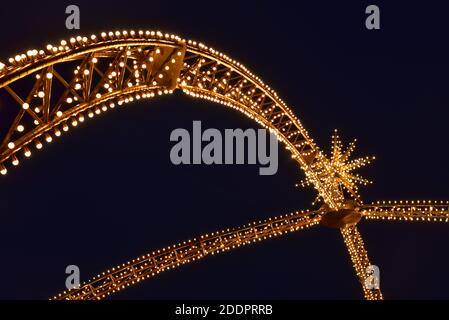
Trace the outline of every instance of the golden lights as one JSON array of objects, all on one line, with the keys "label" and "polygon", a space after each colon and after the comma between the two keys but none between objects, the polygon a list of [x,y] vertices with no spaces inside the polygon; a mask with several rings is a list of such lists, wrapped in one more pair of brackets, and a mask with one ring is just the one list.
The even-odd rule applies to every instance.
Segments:
[{"label": "golden lights", "polygon": [[267,219],[263,221],[252,222],[240,228],[227,229],[202,235],[196,238],[184,241],[143,255],[99,274],[83,284],[79,288],[65,291],[51,299],[103,299],[110,295],[148,278],[155,276],[160,273],[201,259],[207,256],[224,252],[267,239],[311,227],[319,223],[320,215],[316,212],[300,211]]},{"label": "golden lights", "polygon": [[[42,50],[33,49],[10,58],[6,64],[0,62],[0,90],[7,88],[18,104],[20,114],[0,152],[0,175],[6,175],[10,165],[19,166],[19,157],[30,158],[33,144],[37,150],[69,130],[69,126],[78,127],[82,123],[116,107],[120,109],[125,105],[134,101],[172,93],[176,88],[191,96],[215,102],[239,111],[273,133],[285,146],[304,173],[306,178],[303,184],[313,186],[330,211],[340,210],[347,194],[360,201],[357,208],[366,219],[376,219],[418,221],[448,221],[448,203],[418,202],[379,203],[363,206],[358,193],[358,186],[371,183],[353,172],[370,163],[373,157],[349,159],[355,148],[355,141],[344,149],[338,134],[334,134],[331,154],[328,158],[318,147],[295,115],[278,94],[243,65],[224,54],[199,42],[184,39],[176,35],[154,31],[115,30],[88,37],[77,36],[60,42],[60,46],[49,44]],[[297,213],[252,224],[244,228],[213,233],[153,252],[101,274],[75,292],[67,292],[58,297],[101,299],[115,292],[161,272],[217,253],[318,224],[321,212],[307,214]],[[360,235],[355,227],[349,227],[341,230],[357,275],[362,279],[369,260]],[[21,99],[9,85],[28,76],[36,83],[29,95],[30,99]],[[70,73],[73,78],[64,78],[53,66],[75,61],[78,65]],[[65,89],[63,95],[52,100],[52,84],[58,81]],[[382,293],[363,290],[367,299],[381,299]],[[34,65],[40,66],[31,75],[22,70]],[[51,66],[44,64],[46,60],[53,61]]]}]

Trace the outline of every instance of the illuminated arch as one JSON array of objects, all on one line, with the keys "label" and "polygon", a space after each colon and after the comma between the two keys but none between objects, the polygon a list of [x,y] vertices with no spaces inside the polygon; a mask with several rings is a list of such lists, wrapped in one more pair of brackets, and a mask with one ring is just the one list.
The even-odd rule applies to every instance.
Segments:
[{"label": "illuminated arch", "polygon": [[[151,98],[157,95],[169,94],[178,89],[192,96],[210,100],[238,110],[276,134],[279,140],[283,142],[304,171],[307,178],[329,206],[336,209],[343,200],[341,191],[328,172],[329,162],[312,140],[298,119],[273,90],[241,64],[208,46],[170,34],[163,34],[157,31],[104,32],[99,36],[79,37],[61,41],[60,45],[48,45],[45,50],[30,50],[9,59],[9,65],[0,64],[0,91],[5,93],[15,101],[7,106],[15,116],[10,122],[9,129],[1,139],[0,150],[0,173],[6,174],[9,166],[18,164],[23,157],[29,157],[34,146],[40,149],[45,141],[50,142],[72,126],[76,126],[87,118],[106,110],[139,99]],[[24,82],[30,89],[23,92]],[[20,88],[22,92],[18,93],[15,88]],[[67,74],[67,69],[75,72]]]},{"label": "illuminated arch", "polygon": [[[9,59],[8,64],[0,63],[0,101],[11,119],[0,119],[0,129],[7,129],[0,136],[0,174],[7,174],[8,168],[19,164],[20,160],[31,156],[31,151],[53,141],[69,128],[112,108],[118,108],[133,101],[171,93],[178,89],[191,96],[209,100],[238,110],[275,134],[286,146],[305,173],[307,182],[315,187],[324,204],[318,211],[298,212],[253,223],[238,229],[229,229],[204,235],[145,255],[101,273],[78,288],[63,293],[53,298],[74,299],[100,299],[161,272],[221,252],[226,251],[254,242],[321,224],[340,229],[366,299],[382,299],[381,290],[369,290],[363,285],[368,276],[367,269],[371,264],[361,236],[356,226],[361,218],[413,221],[449,221],[449,202],[387,202],[364,205],[358,197],[355,182],[368,183],[360,176],[351,174],[352,170],[369,162],[368,157],[349,161],[354,143],[344,150],[338,136],[334,134],[332,155],[329,159],[317,147],[298,119],[273,90],[241,64],[212,48],[200,43],[157,31],[116,31],[61,41],[57,46],[49,45],[43,50],[30,50]],[[355,200],[344,199],[343,186]]]}]

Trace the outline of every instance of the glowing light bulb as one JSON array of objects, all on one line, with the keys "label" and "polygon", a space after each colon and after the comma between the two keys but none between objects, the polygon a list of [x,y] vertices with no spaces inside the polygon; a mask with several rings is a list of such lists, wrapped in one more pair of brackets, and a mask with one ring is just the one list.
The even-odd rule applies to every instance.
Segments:
[{"label": "glowing light bulb", "polygon": [[35,143],[36,148],[38,149],[42,149],[43,145],[42,144],[39,140],[36,140]]},{"label": "glowing light bulb", "polygon": [[14,166],[18,166],[19,165],[19,161],[17,157],[16,156],[12,156],[12,163]]},{"label": "glowing light bulb", "polygon": [[24,152],[25,157],[29,158],[31,156],[31,152],[27,147],[26,149],[25,147]]}]

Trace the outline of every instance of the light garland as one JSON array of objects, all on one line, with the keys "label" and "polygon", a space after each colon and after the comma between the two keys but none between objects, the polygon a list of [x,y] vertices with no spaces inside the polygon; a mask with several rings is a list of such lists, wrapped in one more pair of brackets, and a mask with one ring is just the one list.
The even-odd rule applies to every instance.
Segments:
[{"label": "light garland", "polygon": [[[84,298],[104,298],[108,295],[156,274],[196,260],[244,245],[318,224],[323,214],[339,213],[342,220],[359,215],[369,219],[449,222],[449,202],[413,201],[386,202],[364,205],[358,193],[358,185],[366,185],[372,182],[352,172],[370,163],[373,157],[366,157],[353,160],[349,159],[355,148],[355,140],[345,150],[337,133],[333,136],[331,154],[328,158],[318,147],[295,115],[278,94],[243,65],[224,54],[197,41],[184,39],[176,35],[157,31],[116,30],[86,37],[78,36],[62,41],[57,45],[49,44],[42,50],[32,49],[9,58],[7,63],[0,62],[0,90],[6,91],[18,104],[12,108],[17,114],[0,147],[0,175],[6,175],[10,166],[18,166],[21,160],[30,158],[34,150],[39,150],[73,128],[111,109],[118,108],[141,99],[147,99],[169,94],[178,89],[191,96],[215,102],[239,111],[276,135],[305,173],[305,180],[298,185],[314,187],[324,204],[318,212],[308,220],[301,220],[302,213],[295,213],[287,217],[274,218],[239,230],[214,233],[148,254],[99,275],[90,283],[84,284],[81,291],[65,293],[57,297]],[[355,225],[340,229],[360,281],[366,276],[366,267],[370,265],[363,241]],[[34,80],[34,87],[24,99],[14,91],[14,84],[24,78]],[[71,77],[64,76],[56,71],[62,64],[77,64],[71,71]],[[66,89],[60,97],[52,97],[52,86],[57,81]],[[365,297],[369,299],[382,299],[381,292],[364,289]],[[356,206],[348,206],[348,195],[357,200]]]},{"label": "light garland", "polygon": [[89,299],[103,299],[114,293],[165,271],[199,260],[208,256],[224,252],[257,242],[281,235],[311,227],[318,224],[321,216],[318,212],[301,211],[250,223],[240,228],[228,229],[208,234],[154,251],[112,268],[99,274],[88,281],[81,284],[79,288],[65,291],[51,299],[59,299],[80,300]]}]

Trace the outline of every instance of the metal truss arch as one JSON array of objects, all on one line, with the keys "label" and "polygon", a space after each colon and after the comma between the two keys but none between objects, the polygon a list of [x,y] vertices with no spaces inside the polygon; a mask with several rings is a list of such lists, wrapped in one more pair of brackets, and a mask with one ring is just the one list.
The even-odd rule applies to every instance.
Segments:
[{"label": "metal truss arch", "polygon": [[[30,50],[26,53],[10,58],[10,65],[0,65],[0,94],[7,95],[15,105],[8,106],[15,115],[8,124],[9,129],[0,138],[0,173],[7,174],[8,167],[17,165],[22,157],[29,158],[34,147],[41,149],[44,142],[51,142],[54,136],[59,136],[71,126],[76,126],[86,119],[114,107],[143,98],[148,98],[169,93],[179,89],[188,94],[217,102],[241,111],[275,134],[286,146],[322,199],[332,208],[337,208],[344,200],[339,186],[332,178],[329,161],[316,145],[295,115],[272,89],[240,63],[205,45],[170,34],[152,31],[124,31],[103,33],[99,36],[79,37],[61,41],[59,46],[48,45],[46,50]],[[28,81],[29,90],[20,92],[15,86],[23,88]],[[61,72],[71,68],[73,73]]]},{"label": "metal truss arch", "polygon": [[127,103],[169,94],[179,90],[190,96],[211,101],[235,109],[271,131],[286,147],[307,177],[300,185],[312,185],[324,203],[318,211],[294,213],[257,222],[241,228],[212,233],[153,252],[106,271],[81,286],[55,297],[55,299],[100,299],[162,272],[205,257],[268,238],[320,224],[340,230],[366,299],[384,299],[380,289],[369,289],[365,284],[371,263],[357,224],[362,219],[449,222],[449,206],[447,202],[413,201],[375,203],[364,205],[357,193],[357,184],[366,185],[371,182],[352,171],[369,164],[373,157],[349,159],[355,148],[355,141],[344,147],[337,133],[333,134],[331,155],[327,157],[318,147],[289,107],[271,88],[239,62],[216,50],[201,43],[158,31],[124,31],[105,32],[87,37],[74,37],[41,50],[29,50],[9,58],[8,63],[0,63],[0,101],[3,111],[0,121],[0,174],[7,174],[9,168],[19,165],[22,159],[29,158],[36,149],[42,149],[45,143],[50,143],[69,129],[112,108],[120,108]]}]

